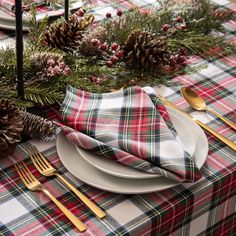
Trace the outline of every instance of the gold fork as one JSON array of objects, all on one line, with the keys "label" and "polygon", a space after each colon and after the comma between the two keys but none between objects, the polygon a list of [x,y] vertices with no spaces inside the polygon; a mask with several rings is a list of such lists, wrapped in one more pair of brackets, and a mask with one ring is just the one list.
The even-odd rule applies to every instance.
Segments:
[{"label": "gold fork", "polygon": [[21,179],[24,183],[27,188],[32,191],[41,191],[45,193],[57,206],[67,217],[74,225],[77,229],[82,232],[86,230],[87,228],[87,226],[83,223],[70,211],[63,205],[47,190],[43,188],[41,184],[35,177],[31,172],[23,161],[19,161],[16,165],[15,163],[14,165]]},{"label": "gold fork", "polygon": [[63,177],[59,174],[55,168],[51,166],[51,165],[43,155],[38,151],[36,147],[32,146],[34,147],[29,148],[28,151],[30,157],[33,163],[37,169],[42,175],[47,176],[56,176],[65,184],[69,187],[82,202],[96,215],[100,218],[104,218],[106,215],[106,213],[82,193],[78,190]]}]

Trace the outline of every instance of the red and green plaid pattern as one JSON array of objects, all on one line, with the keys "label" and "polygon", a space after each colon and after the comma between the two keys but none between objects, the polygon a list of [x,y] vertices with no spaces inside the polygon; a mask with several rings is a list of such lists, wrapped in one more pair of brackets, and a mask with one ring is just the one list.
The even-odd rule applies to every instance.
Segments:
[{"label": "red and green plaid pattern", "polygon": [[[236,153],[228,147],[211,135],[207,134],[209,145],[209,154],[202,170],[203,178],[194,183],[182,183],[173,188],[148,194],[126,195],[107,192],[87,185],[76,178],[64,168],[56,152],[56,148],[54,142],[49,149],[48,144],[44,145],[44,153],[53,166],[57,168],[64,177],[69,179],[73,184],[107,212],[107,217],[103,220],[98,219],[67,189],[55,178],[46,178],[40,175],[33,166],[26,152],[26,148],[29,144],[28,142],[18,146],[16,151],[12,158],[5,158],[0,160],[0,235],[15,236],[77,235],[88,236],[110,236],[114,235],[125,236],[147,236],[151,235],[156,236],[198,236],[234,236],[236,231]],[[185,85],[194,88],[196,92],[205,98],[210,106],[232,121],[236,123],[236,56],[230,56],[218,59],[209,63],[201,59],[195,61],[201,65],[206,63],[208,67],[194,74],[177,77],[176,80],[180,81]],[[32,171],[47,188],[68,208],[78,216],[82,221],[88,225],[88,231],[80,234],[54,204],[46,198],[43,194],[27,190],[14,169],[12,159],[16,161],[24,159]],[[230,139],[236,141],[236,133],[214,116],[193,111],[180,95],[179,87],[172,88],[160,87],[157,91],[180,107],[200,118],[209,126]],[[59,119],[58,107],[50,107],[43,111],[52,119]],[[229,39],[235,41],[236,26],[230,21],[227,25]],[[230,9],[236,10],[236,5],[225,2]],[[143,3],[144,1],[134,0],[136,1],[121,1],[127,3]],[[110,1],[104,1],[104,7],[110,8]]]},{"label": "red and green plaid pattern", "polygon": [[[122,164],[147,172],[158,174],[179,182],[194,182],[201,178],[201,174],[193,159],[183,148],[183,147],[176,137],[176,133],[165,108],[158,98],[153,94],[148,95],[141,87],[132,87],[116,92],[99,94],[91,93],[68,86],[61,110],[61,119],[63,124],[68,126],[62,126],[67,138],[76,145],[84,149],[95,153],[105,158],[111,159]],[[165,121],[167,121],[171,129],[169,129]]]},{"label": "red and green plaid pattern", "polygon": [[[28,142],[18,146],[14,155],[10,158],[1,159],[0,174],[1,175],[0,182],[0,235],[30,236],[35,235],[78,235],[78,231],[74,227],[50,200],[42,193],[29,191],[21,181],[13,166],[13,161],[24,160],[32,172],[42,183],[47,188],[52,192],[55,197],[81,219],[84,223],[88,225],[88,230],[84,233],[79,235],[89,236],[132,235],[136,236],[145,235],[162,235],[166,236],[173,235],[188,235],[193,236],[198,235],[211,235],[215,236],[232,235],[235,229],[236,183],[235,175],[236,171],[236,166],[233,160],[233,155],[223,157],[210,154],[203,168],[204,176],[201,180],[195,183],[187,184],[181,184],[171,189],[147,194],[128,195],[111,193],[97,189],[86,184],[77,179],[64,168],[59,158],[54,145],[43,152],[52,165],[59,170],[62,175],[70,180],[74,185],[106,211],[107,215],[103,220],[97,218],[56,178],[48,178],[44,177],[36,170],[27,154],[26,149],[29,145]],[[217,167],[220,170],[213,170]]]}]

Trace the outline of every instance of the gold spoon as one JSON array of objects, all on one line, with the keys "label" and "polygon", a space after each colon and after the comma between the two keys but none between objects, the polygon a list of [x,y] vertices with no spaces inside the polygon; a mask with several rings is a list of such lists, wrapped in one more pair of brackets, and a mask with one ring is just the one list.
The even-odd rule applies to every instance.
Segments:
[{"label": "gold spoon", "polygon": [[208,111],[215,115],[215,116],[219,118],[235,130],[236,130],[236,125],[221,115],[211,108],[207,106],[205,102],[202,97],[201,97],[192,90],[189,88],[184,87],[182,88],[181,89],[181,93],[186,100],[189,104],[191,106],[195,109],[201,111]]}]

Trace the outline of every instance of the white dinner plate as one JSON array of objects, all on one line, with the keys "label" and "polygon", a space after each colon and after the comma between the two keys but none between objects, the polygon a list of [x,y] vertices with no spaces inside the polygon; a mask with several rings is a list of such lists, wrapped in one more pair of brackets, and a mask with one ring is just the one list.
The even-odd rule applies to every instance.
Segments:
[{"label": "white dinner plate", "polygon": [[[56,145],[58,154],[62,162],[66,169],[70,172],[76,177],[82,181],[90,185],[100,189],[108,191],[117,193],[130,194],[139,194],[159,191],[173,187],[179,184],[174,181],[170,180],[165,177],[159,177],[148,179],[132,179],[116,177],[103,172],[96,168],[92,166],[79,155],[76,149],[75,145],[71,144],[66,138],[62,132],[58,136]],[[208,151],[208,142],[206,136],[201,128],[197,124],[192,121],[192,132],[188,135],[193,135],[197,141],[195,150],[194,154],[194,158],[198,167],[201,168],[205,161],[207,157]],[[179,115],[179,111],[174,112]]]},{"label": "white dinner plate", "polygon": [[[138,179],[149,178],[153,178],[159,176],[158,174],[149,173],[138,170],[121,164],[112,160],[107,159],[98,155],[95,153],[89,152],[77,146],[77,150],[80,156],[86,161],[93,166],[104,172],[118,177]],[[192,121],[182,114],[176,114],[172,108],[167,108],[171,119],[174,126],[179,135],[179,137],[184,148],[192,157],[195,151],[196,143],[195,136],[191,135],[192,131]]]},{"label": "white dinner plate", "polygon": [[[10,15],[4,11],[4,10],[0,5],[0,28],[10,30],[15,30],[15,24],[16,24],[15,20],[15,16],[11,15]],[[37,12],[36,17],[37,21],[39,21],[48,16],[49,17],[51,18],[58,17],[62,16],[64,12],[64,8],[62,7],[61,9],[57,9],[55,10],[48,8],[48,11],[44,12]],[[22,27],[24,31],[28,31],[29,29],[29,24],[28,22],[29,18],[29,14],[27,14],[27,15],[23,13],[22,20]],[[82,1],[77,1],[79,0],[75,1],[71,1],[71,4],[70,8],[71,12],[72,12],[82,6]]]},{"label": "white dinner plate", "polygon": [[[16,26],[15,17],[8,14],[0,7],[0,28],[10,30],[15,30],[15,24]],[[28,24],[23,20],[22,23],[22,27],[24,31],[28,30],[29,28]]]}]

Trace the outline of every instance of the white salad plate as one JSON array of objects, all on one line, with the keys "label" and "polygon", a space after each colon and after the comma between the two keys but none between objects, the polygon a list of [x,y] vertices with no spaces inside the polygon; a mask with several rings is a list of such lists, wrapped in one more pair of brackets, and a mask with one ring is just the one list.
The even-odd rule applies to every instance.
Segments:
[{"label": "white salad plate", "polygon": [[[62,132],[58,136],[56,145],[58,154],[62,162],[66,169],[76,177],[82,181],[92,186],[103,190],[117,193],[128,194],[138,194],[154,192],[159,191],[173,187],[180,184],[165,177],[145,178],[141,179],[125,178],[118,177],[104,172],[96,168],[90,164],[81,157],[76,148],[76,146],[69,142]],[[193,135],[197,143],[193,157],[199,169],[202,167],[207,157],[208,153],[208,141],[204,132],[199,126],[186,116],[186,120],[187,118],[191,124],[191,133],[188,133],[188,137]],[[180,117],[184,116],[180,112],[176,111],[172,111],[176,116]]]},{"label": "white salad plate", "polygon": [[[77,150],[80,156],[86,161],[93,166],[104,172],[118,177],[138,179],[149,178],[153,178],[159,176],[158,174],[149,173],[138,170],[121,164],[112,160],[110,160],[98,155],[95,153],[89,152],[77,146]],[[195,137],[191,134],[192,130],[191,126],[193,122],[184,115],[180,114],[176,115],[176,114],[172,108],[167,108],[172,122],[175,128],[179,135],[179,138],[184,148],[192,157],[195,151],[196,143]]]}]

